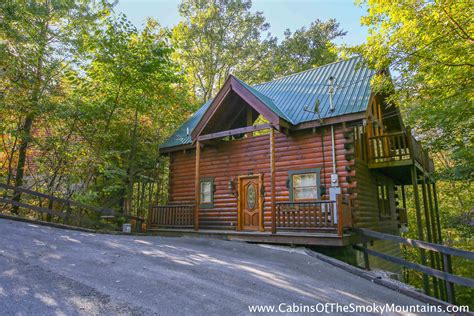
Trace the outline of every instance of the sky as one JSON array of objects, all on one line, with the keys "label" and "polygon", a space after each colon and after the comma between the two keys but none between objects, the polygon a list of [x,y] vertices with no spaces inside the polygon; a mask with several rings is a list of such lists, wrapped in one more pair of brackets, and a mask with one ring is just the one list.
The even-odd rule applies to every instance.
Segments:
[{"label": "sky", "polygon": [[[324,21],[334,17],[340,24],[342,29],[347,31],[347,35],[335,43],[352,45],[364,43],[367,33],[367,28],[360,26],[360,17],[366,14],[366,9],[354,5],[353,0],[253,0],[252,11],[261,11],[270,25],[270,32],[281,40],[286,29],[293,31],[304,26],[309,26],[312,21],[319,19]],[[180,19],[177,7],[181,0],[120,0],[115,10],[126,14],[130,21],[139,28],[144,22],[146,17],[152,17],[158,20],[160,24],[167,27],[171,27],[179,23]]]}]

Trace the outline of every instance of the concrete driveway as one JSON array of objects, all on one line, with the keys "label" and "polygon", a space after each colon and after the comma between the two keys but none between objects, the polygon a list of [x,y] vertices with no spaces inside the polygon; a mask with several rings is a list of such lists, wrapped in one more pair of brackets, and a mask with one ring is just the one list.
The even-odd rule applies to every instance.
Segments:
[{"label": "concrete driveway", "polygon": [[364,305],[394,303],[405,305],[422,304],[415,300],[351,274],[303,253],[277,250],[244,243],[200,238],[186,238],[119,236],[84,233],[0,219],[0,315],[35,315],[148,314],[171,315],[235,315],[250,314],[249,305],[283,306],[286,312],[289,305],[315,305],[319,303],[359,304]]}]

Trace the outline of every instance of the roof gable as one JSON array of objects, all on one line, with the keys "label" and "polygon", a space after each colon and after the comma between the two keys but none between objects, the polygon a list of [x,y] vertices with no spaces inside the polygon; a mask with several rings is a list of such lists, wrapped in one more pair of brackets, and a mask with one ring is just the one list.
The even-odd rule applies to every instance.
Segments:
[{"label": "roof gable", "polygon": [[[194,141],[204,130],[211,123],[216,121],[216,116],[220,115],[224,117],[224,120],[230,120],[232,117],[232,111],[240,112],[243,107],[236,108],[232,106],[235,102],[236,98],[243,100],[246,104],[262,115],[274,126],[291,123],[283,112],[274,104],[272,100],[254,89],[239,79],[234,76],[230,75],[214,99],[205,111],[197,124],[191,134],[191,139]],[[234,102],[229,102],[230,100],[234,100]]]},{"label": "roof gable", "polygon": [[[366,111],[368,106],[371,94],[370,82],[375,72],[362,65],[362,58],[355,57],[350,59],[336,62],[287,76],[268,82],[252,86],[233,76],[233,80],[239,83],[241,87],[246,89],[250,94],[272,112],[283,120],[295,126],[304,123],[318,120],[320,118],[328,118]],[[196,128],[213,101],[209,100],[160,147],[165,148],[173,147],[192,143],[190,133]],[[334,88],[333,100],[335,107],[334,111],[330,111],[328,79],[334,77]],[[316,100],[319,100],[319,114],[305,110],[305,108],[313,109]]]}]

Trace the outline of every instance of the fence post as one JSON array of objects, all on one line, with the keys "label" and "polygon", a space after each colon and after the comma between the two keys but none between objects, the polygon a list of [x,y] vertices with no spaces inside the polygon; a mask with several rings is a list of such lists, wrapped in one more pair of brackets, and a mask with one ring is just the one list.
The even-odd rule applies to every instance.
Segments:
[{"label": "fence post", "polygon": [[63,223],[66,224],[68,223],[70,212],[71,210],[71,206],[69,201],[68,200],[66,207],[66,214],[64,218],[63,219]]},{"label": "fence post", "polygon": [[363,252],[364,266],[365,270],[369,271],[370,270],[369,257],[369,256],[366,250],[367,250],[367,242],[364,242],[363,245]]},{"label": "fence post", "polygon": [[[448,302],[452,304],[455,304],[455,291],[453,283],[448,281],[446,285],[446,287]],[[451,274],[452,274],[452,268],[450,255],[443,253],[444,272]]]}]

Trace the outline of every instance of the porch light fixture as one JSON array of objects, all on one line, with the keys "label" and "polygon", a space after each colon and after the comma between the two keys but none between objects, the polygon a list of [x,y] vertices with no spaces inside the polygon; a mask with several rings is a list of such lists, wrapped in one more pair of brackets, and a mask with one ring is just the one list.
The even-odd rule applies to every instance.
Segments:
[{"label": "porch light fixture", "polygon": [[231,178],[228,183],[228,188],[231,194],[235,196],[236,195],[235,184],[235,180]]}]

